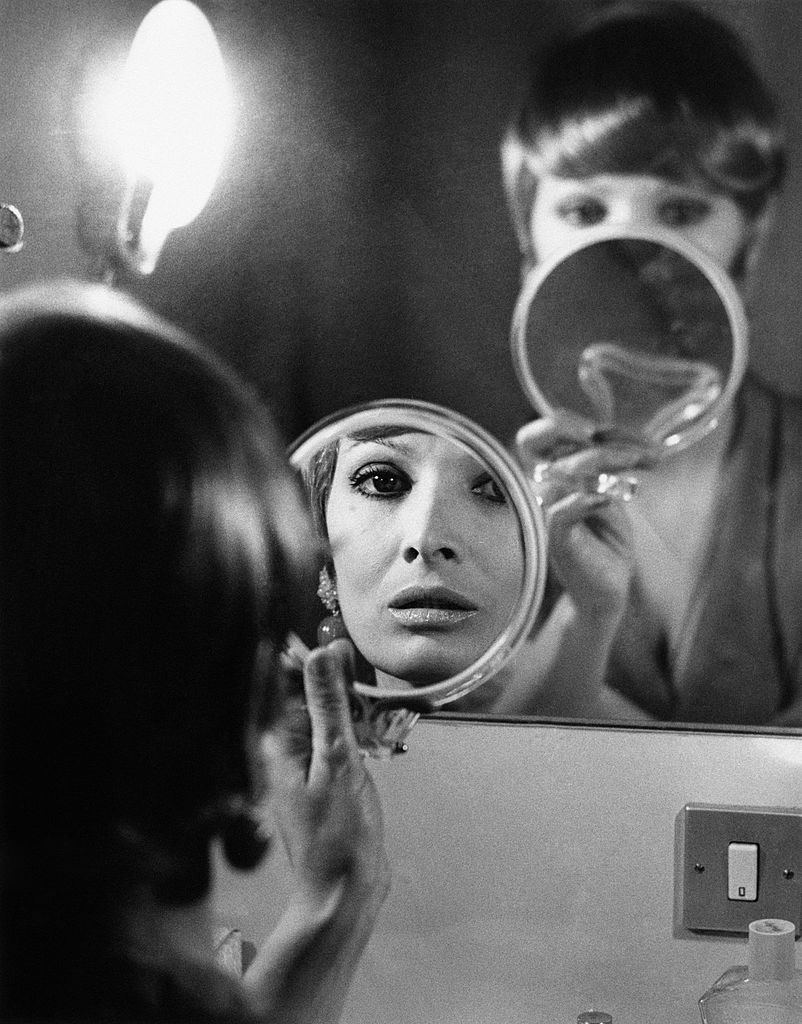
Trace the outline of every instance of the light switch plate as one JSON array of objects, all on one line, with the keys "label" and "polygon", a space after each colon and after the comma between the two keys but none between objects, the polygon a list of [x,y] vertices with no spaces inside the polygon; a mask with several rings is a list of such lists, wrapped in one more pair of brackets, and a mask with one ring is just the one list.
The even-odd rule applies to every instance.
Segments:
[{"label": "light switch plate", "polygon": [[[798,937],[802,928],[802,808],[730,806],[688,803],[677,817],[675,860],[675,935],[682,936],[681,932],[747,934],[749,922],[762,918],[781,918],[794,922]],[[751,901],[728,899],[728,850],[731,843],[757,844],[759,848],[757,900]]]}]

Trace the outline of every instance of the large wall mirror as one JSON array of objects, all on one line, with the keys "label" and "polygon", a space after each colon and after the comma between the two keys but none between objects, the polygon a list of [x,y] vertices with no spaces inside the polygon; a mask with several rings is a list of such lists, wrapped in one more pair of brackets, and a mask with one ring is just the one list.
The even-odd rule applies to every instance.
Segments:
[{"label": "large wall mirror", "polygon": [[[409,399],[454,411],[511,453],[518,429],[567,404],[558,378],[539,374],[538,355],[568,330],[569,311],[554,336],[533,294],[544,296],[552,320],[584,303],[600,328],[623,308],[621,257],[586,251],[579,262],[555,262],[547,282],[527,274],[503,190],[500,144],[538,46],[581,14],[604,5],[588,0],[405,0],[208,0],[199,4],[215,28],[235,92],[236,126],[215,192],[195,223],[169,237],[154,273],[118,282],[190,329],[233,362],[272,404],[288,446],[339,411],[386,399]],[[648,353],[610,348],[610,337],[580,338],[570,378],[589,404],[575,410],[590,443],[633,443],[632,429],[671,422],[659,437],[679,439],[675,455],[639,469],[623,513],[642,562],[637,591],[593,703],[499,699],[500,680],[431,713],[692,728],[798,732],[802,722],[802,550],[794,524],[802,516],[802,413],[792,396],[802,394],[802,268],[802,225],[796,213],[802,182],[800,41],[802,14],[796,1],[697,0],[696,6],[738,31],[778,101],[787,144],[786,182],[747,289],[709,269],[704,253],[684,253],[694,282],[671,278],[669,306],[683,288],[716,310],[709,331],[684,332],[683,318],[699,318],[672,305],[667,330],[708,348],[701,368],[684,351],[657,365]],[[17,263],[6,279],[47,272],[48,262],[37,256],[37,204],[48,192],[65,246],[87,186],[73,99],[93,82],[151,5],[143,0],[120,3],[86,0],[61,14],[37,0],[26,13],[12,9],[2,45],[20,76],[7,82],[10,136],[27,141],[7,146],[9,186],[39,165],[38,193],[0,195],[19,204],[26,218],[26,264]],[[731,381],[755,380],[747,398],[756,441],[740,451],[723,489],[717,475],[734,431],[720,426],[739,407]],[[564,629],[558,587],[538,583],[538,628]],[[628,398],[646,376],[658,374],[663,402],[636,411]],[[603,558],[615,558],[621,522],[602,516]],[[505,673],[529,656],[540,673],[544,656],[529,639],[504,666]],[[652,251],[633,257],[642,278],[666,269]],[[533,481],[530,516],[549,518]],[[32,11],[49,10],[45,43]],[[643,325],[651,314],[640,299],[631,319]],[[574,638],[592,666],[595,638],[584,645]],[[582,684],[592,669],[581,665],[573,675]],[[40,146],[50,160],[33,160],[31,146]],[[585,597],[593,590],[576,577],[573,584]]]}]

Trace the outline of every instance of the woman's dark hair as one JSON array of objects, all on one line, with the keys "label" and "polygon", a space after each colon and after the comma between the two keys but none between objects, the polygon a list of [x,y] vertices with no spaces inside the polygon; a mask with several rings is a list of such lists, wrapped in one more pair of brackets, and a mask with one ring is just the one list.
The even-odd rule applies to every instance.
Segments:
[{"label": "woman's dark hair", "polygon": [[[211,839],[218,835],[234,864],[252,867],[263,850],[248,810],[259,794],[257,727],[269,723],[281,700],[274,653],[289,625],[295,592],[314,587],[313,534],[271,421],[252,393],[211,355],[132,301],[99,287],[62,284],[23,293],[0,302],[0,757],[2,765],[2,973],[10,1007],[43,987],[37,971],[59,986],[51,971],[66,949],[91,941],[103,955],[116,941],[108,932],[109,910],[140,890],[172,904],[196,900],[208,890]],[[62,984],[81,986],[64,968]]]},{"label": "woman's dark hair", "polygon": [[319,536],[323,541],[328,542],[328,531],[326,519],[326,512],[336,469],[340,441],[336,440],[323,445],[311,458],[303,474],[304,482],[309,493],[312,517]]},{"label": "woman's dark hair", "polygon": [[784,145],[773,99],[734,32],[690,3],[653,1],[609,4],[547,44],[533,60],[527,92],[502,142],[502,165],[505,190],[522,253],[533,260],[530,219],[539,179],[546,173],[576,179],[603,173],[652,174],[680,182],[701,184],[734,200],[751,220],[759,216],[768,198],[780,188],[784,170]]}]

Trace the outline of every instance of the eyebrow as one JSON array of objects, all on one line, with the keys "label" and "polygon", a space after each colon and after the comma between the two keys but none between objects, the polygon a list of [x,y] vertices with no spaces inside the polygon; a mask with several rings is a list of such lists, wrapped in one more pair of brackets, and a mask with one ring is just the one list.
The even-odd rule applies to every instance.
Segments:
[{"label": "eyebrow", "polygon": [[[390,449],[406,455],[412,455],[415,447],[400,440],[398,435],[389,435],[375,431],[367,430],[348,436],[343,440],[350,441],[352,448],[373,443]],[[406,427],[403,433],[411,433]],[[424,432],[419,432],[424,436]]]}]

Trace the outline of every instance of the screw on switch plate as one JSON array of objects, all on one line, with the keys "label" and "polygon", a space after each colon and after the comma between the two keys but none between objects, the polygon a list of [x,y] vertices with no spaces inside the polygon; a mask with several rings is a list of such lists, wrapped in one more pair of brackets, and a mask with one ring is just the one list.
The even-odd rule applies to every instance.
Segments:
[{"label": "screw on switch plate", "polygon": [[[689,933],[716,933],[747,934],[749,922],[761,918],[780,918],[794,922],[799,936],[802,926],[802,808],[709,805],[688,803],[677,817],[675,856],[675,936],[680,937]],[[743,866],[743,854],[751,870],[756,870],[755,885],[734,876]]]}]

